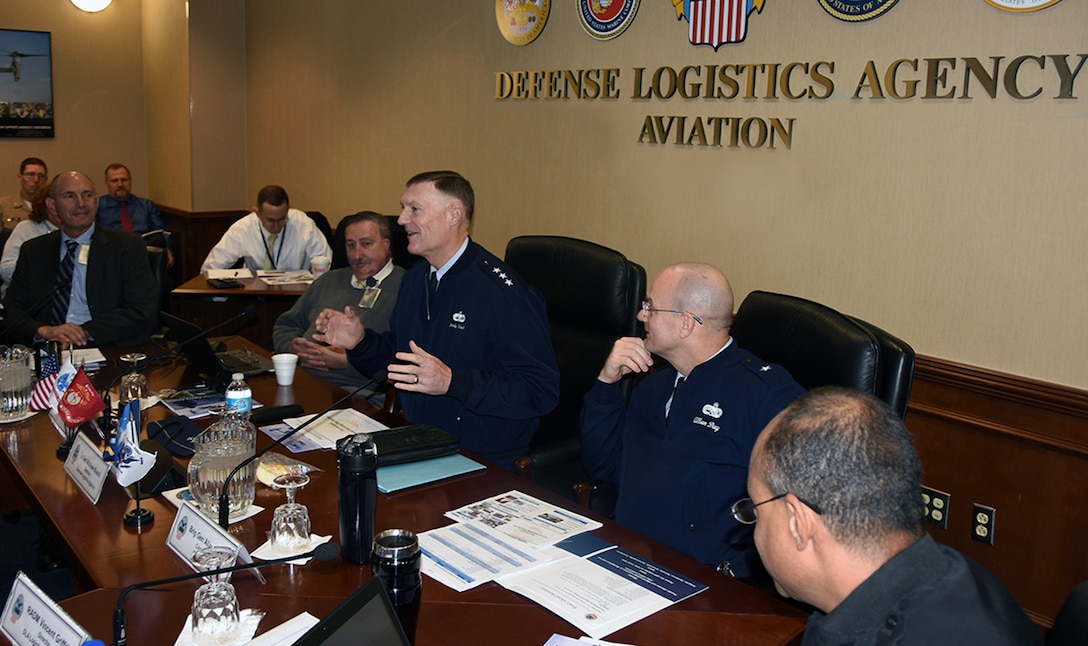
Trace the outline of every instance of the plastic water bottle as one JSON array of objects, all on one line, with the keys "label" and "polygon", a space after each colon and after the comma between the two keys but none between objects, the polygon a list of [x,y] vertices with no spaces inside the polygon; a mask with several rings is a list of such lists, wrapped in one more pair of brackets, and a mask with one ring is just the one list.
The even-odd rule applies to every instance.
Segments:
[{"label": "plastic water bottle", "polygon": [[226,410],[240,414],[249,415],[252,408],[252,392],[242,373],[233,373],[231,382],[226,390]]}]

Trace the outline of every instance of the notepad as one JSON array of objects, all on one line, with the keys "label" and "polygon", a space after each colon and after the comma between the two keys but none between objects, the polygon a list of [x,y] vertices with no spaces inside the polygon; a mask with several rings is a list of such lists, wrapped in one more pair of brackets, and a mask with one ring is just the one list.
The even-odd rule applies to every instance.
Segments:
[{"label": "notepad", "polygon": [[485,470],[485,466],[462,455],[458,454],[410,463],[379,467],[377,471],[378,489],[383,493],[389,493],[471,472]]}]

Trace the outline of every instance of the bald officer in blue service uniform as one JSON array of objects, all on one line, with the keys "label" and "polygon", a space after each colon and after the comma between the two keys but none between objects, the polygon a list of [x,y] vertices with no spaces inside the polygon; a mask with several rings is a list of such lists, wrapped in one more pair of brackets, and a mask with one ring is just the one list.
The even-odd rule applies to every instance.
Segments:
[{"label": "bald officer in blue service uniform", "polygon": [[348,349],[348,360],[364,375],[387,369],[407,418],[414,423],[434,424],[458,436],[463,448],[476,452],[507,468],[526,450],[539,425],[539,417],[551,411],[558,401],[559,376],[550,339],[543,296],[496,257],[468,237],[475,195],[468,181],[453,171],[433,171],[410,178],[402,198],[399,221],[408,235],[408,251],[428,261],[415,264],[403,280],[387,334],[367,334],[360,319],[349,308],[342,312],[326,310],[318,317],[315,339]]},{"label": "bald officer in blue service uniform", "polygon": [[[599,481],[618,483],[617,521],[711,566],[738,577],[750,576],[757,561],[749,527],[735,521],[729,506],[745,492],[749,456],[759,432],[781,410],[804,391],[783,368],[765,362],[739,346],[729,335],[733,309],[733,293],[726,277],[712,265],[680,264],[665,268],[653,281],[639,317],[646,327],[646,339],[629,337],[617,340],[594,385],[586,396],[582,416],[583,459],[588,474]],[[619,382],[625,375],[650,371],[654,353],[670,363],[643,378],[627,406]]]}]

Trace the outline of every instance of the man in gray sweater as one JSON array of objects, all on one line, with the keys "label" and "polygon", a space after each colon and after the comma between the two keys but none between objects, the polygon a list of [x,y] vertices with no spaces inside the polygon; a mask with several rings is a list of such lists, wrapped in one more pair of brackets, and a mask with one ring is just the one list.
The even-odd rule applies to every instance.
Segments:
[{"label": "man in gray sweater", "polygon": [[[390,318],[405,270],[392,264],[391,235],[387,222],[381,215],[369,210],[345,217],[339,224],[345,231],[345,241],[349,267],[330,271],[318,278],[288,312],[279,317],[272,332],[275,352],[289,352],[299,355],[299,364],[314,374],[345,388],[352,389],[364,383],[369,377],[358,372],[348,363],[345,350],[313,341],[314,321],[325,307],[343,311],[345,307],[352,307],[369,329],[381,332],[388,330]],[[374,396],[374,389],[370,388],[361,393],[368,397]]]}]

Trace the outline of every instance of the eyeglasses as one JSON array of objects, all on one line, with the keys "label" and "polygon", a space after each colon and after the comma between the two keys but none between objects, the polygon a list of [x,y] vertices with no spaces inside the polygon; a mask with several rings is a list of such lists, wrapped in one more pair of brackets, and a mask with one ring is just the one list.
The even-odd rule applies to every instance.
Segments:
[{"label": "eyeglasses", "polygon": [[48,178],[45,174],[33,172],[25,172],[21,174],[26,177],[35,178],[41,180]]},{"label": "eyeglasses", "polygon": [[690,312],[682,310],[654,308],[649,302],[644,300],[642,303],[641,309],[644,311],[653,313],[658,312],[685,314],[691,316],[698,324],[702,325],[703,323],[700,317]]},{"label": "eyeglasses", "polygon": [[[743,498],[736,501],[731,508],[732,514],[737,521],[744,524],[754,524],[757,520],[757,516],[755,512],[756,507],[778,500],[786,496],[790,492],[784,492],[759,503],[753,503],[752,498]],[[794,494],[798,500],[818,514],[822,515],[824,512],[819,506],[804,499]]]}]

